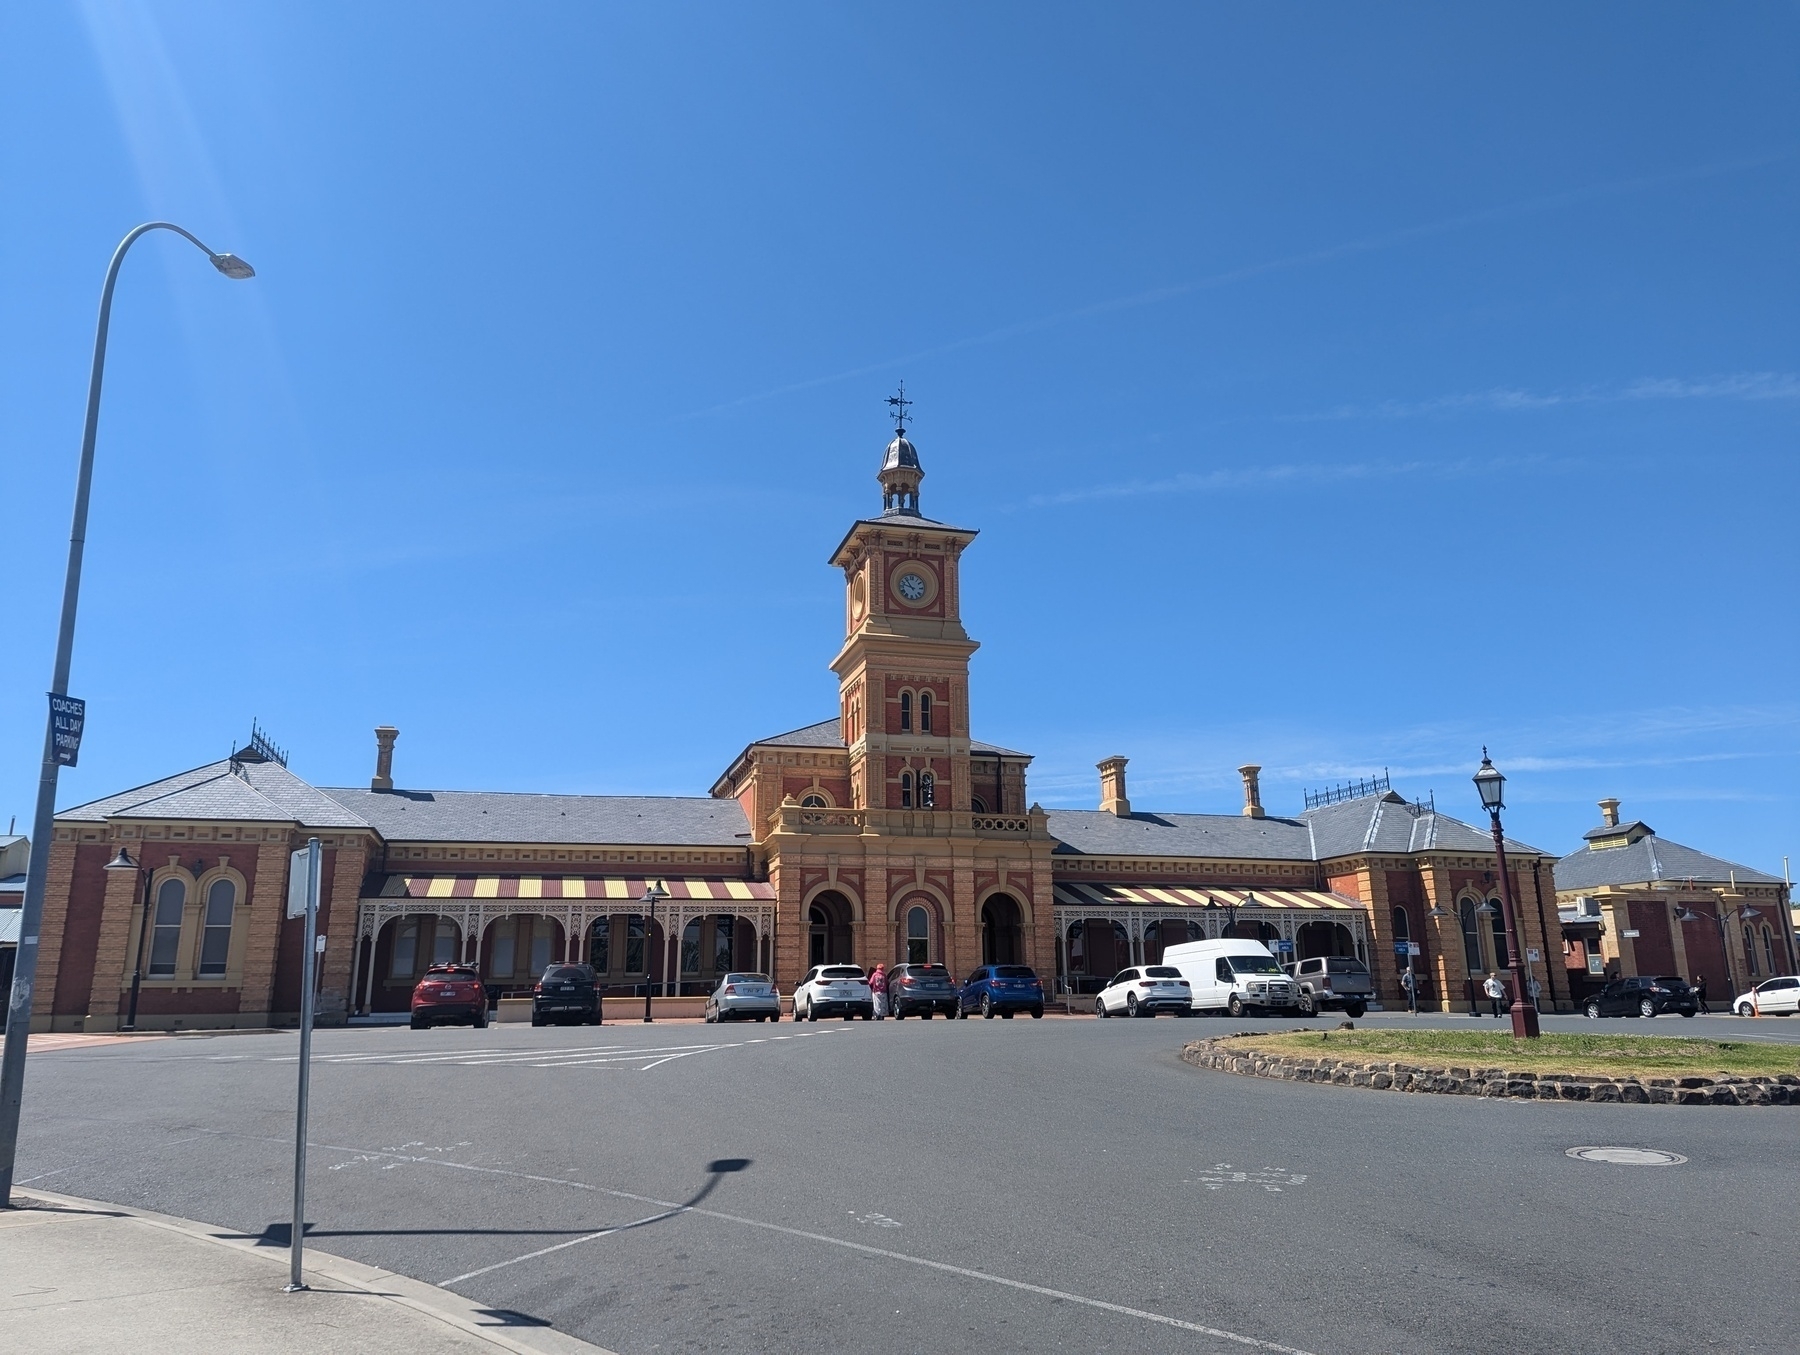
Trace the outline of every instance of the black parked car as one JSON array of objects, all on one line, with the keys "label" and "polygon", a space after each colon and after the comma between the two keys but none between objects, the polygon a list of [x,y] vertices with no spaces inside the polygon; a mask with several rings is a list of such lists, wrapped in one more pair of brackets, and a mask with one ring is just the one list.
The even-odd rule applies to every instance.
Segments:
[{"label": "black parked car", "polygon": [[548,968],[533,990],[532,1025],[563,1024],[602,1024],[602,1001],[596,983],[596,974],[591,966],[584,964],[557,964]]},{"label": "black parked car", "polygon": [[1652,1017],[1668,1012],[1678,1012],[1685,1017],[1694,1017],[1698,1004],[1694,992],[1683,978],[1672,976],[1634,976],[1613,981],[1587,1000],[1584,1011],[1591,1020],[1608,1016]]},{"label": "black parked car", "polygon": [[926,1020],[939,1013],[952,1020],[958,1015],[958,993],[944,964],[902,964],[889,971],[887,993],[891,1013],[896,1020],[909,1015],[920,1015]]}]

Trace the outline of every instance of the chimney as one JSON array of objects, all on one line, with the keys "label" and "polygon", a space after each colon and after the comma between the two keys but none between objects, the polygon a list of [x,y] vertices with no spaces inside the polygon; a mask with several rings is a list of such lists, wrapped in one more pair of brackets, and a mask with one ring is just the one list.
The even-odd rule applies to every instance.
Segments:
[{"label": "chimney", "polygon": [[1598,805],[1601,810],[1604,824],[1608,826],[1618,826],[1620,821],[1619,812],[1620,801],[1617,797],[1598,800]]},{"label": "chimney", "polygon": [[1096,764],[1100,774],[1101,799],[1100,810],[1122,817],[1128,817],[1132,811],[1126,793],[1125,769],[1128,761],[1127,757],[1114,755]]},{"label": "chimney", "polygon": [[377,761],[375,774],[371,780],[371,788],[377,790],[393,790],[392,768],[393,750],[399,731],[395,726],[377,726],[374,731],[377,744]]},{"label": "chimney", "polygon": [[1246,764],[1237,768],[1243,780],[1245,803],[1241,812],[1244,817],[1259,818],[1265,817],[1265,812],[1260,800],[1259,774],[1261,769],[1257,764]]}]

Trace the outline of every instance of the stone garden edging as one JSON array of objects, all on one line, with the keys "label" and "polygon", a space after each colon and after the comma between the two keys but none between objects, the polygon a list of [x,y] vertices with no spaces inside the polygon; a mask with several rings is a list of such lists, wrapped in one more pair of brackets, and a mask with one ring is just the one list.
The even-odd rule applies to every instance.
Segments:
[{"label": "stone garden edging", "polygon": [[1182,1059],[1195,1066],[1250,1076],[1405,1092],[1552,1100],[1644,1104],[1800,1106],[1800,1076],[1746,1077],[1731,1076],[1664,1078],[1611,1077],[1523,1072],[1493,1067],[1433,1067],[1390,1061],[1373,1062],[1325,1057],[1305,1057],[1229,1049],[1230,1041],[1267,1032],[1248,1031],[1191,1042],[1183,1048]]}]

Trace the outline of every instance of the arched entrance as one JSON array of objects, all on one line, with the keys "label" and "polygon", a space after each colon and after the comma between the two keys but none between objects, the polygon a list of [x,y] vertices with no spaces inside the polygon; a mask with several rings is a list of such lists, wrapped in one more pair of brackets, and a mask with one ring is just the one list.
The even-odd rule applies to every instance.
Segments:
[{"label": "arched entrance", "polygon": [[1349,929],[1341,924],[1327,921],[1313,921],[1300,926],[1296,938],[1296,954],[1299,959],[1335,956],[1356,957],[1354,938]]},{"label": "arched entrance", "polygon": [[1160,964],[1165,947],[1204,939],[1204,930],[1197,921],[1178,919],[1165,919],[1146,925],[1143,943],[1143,956],[1145,964]]},{"label": "arched entrance", "polygon": [[587,962],[595,969],[597,982],[605,993],[614,989],[641,996],[646,978],[658,983],[663,979],[664,929],[660,921],[649,927],[643,914],[616,914],[594,920],[589,929],[587,941]]},{"label": "arched entrance", "polygon": [[983,964],[1023,964],[1023,931],[1021,910],[1016,900],[1005,894],[995,894],[984,903],[981,910]]},{"label": "arched entrance", "polygon": [[839,963],[853,963],[851,922],[852,910],[848,898],[835,891],[827,891],[815,897],[809,908],[808,920],[809,934],[807,960],[809,966]]},{"label": "arched entrance", "polygon": [[458,962],[462,957],[462,940],[459,928],[449,919],[427,914],[402,916],[383,925],[375,939],[369,1008],[374,1011],[406,1011],[410,1007],[412,991],[429,965]]},{"label": "arched entrance", "polygon": [[1130,965],[1132,953],[1128,932],[1121,923],[1102,918],[1081,920],[1069,924],[1065,937],[1067,986],[1073,993],[1094,993],[1103,988],[1118,971]]},{"label": "arched entrance", "polygon": [[713,991],[725,974],[738,970],[755,970],[758,952],[755,926],[746,919],[727,915],[709,915],[691,919],[684,926],[681,938],[679,996],[703,996]]},{"label": "arched entrance", "polygon": [[542,915],[520,914],[499,918],[489,925],[481,950],[482,977],[492,986],[502,990],[531,986],[562,952],[562,928],[555,919]]}]

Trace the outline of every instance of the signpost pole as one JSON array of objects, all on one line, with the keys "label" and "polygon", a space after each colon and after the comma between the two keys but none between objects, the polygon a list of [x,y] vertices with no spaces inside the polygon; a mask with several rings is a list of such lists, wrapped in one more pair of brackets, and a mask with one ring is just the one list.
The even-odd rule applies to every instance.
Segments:
[{"label": "signpost pole", "polygon": [[[284,1290],[291,1293],[308,1290],[302,1275],[311,1035],[314,1016],[314,979],[317,963],[315,942],[320,885],[321,845],[317,837],[309,839],[305,852],[304,931],[302,998],[299,1038],[299,1075],[297,1097],[293,1214],[290,1242],[290,1279]],[[294,901],[290,896],[289,913],[294,911]]]}]

